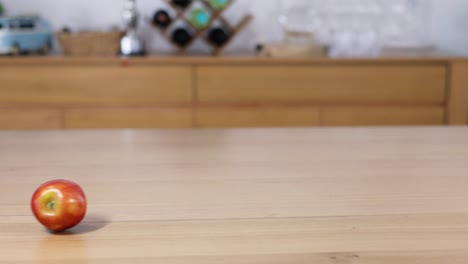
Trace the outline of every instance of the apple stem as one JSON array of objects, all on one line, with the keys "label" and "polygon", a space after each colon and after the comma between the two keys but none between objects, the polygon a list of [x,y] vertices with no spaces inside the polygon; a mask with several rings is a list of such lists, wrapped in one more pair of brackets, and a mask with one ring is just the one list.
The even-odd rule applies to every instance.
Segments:
[{"label": "apple stem", "polygon": [[47,204],[47,208],[50,210],[53,210],[55,206],[55,201],[52,201]]}]

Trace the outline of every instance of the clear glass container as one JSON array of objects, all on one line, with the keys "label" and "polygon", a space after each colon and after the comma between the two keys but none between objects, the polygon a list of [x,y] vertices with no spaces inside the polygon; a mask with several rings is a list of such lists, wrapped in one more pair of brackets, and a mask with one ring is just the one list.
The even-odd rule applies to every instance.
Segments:
[{"label": "clear glass container", "polygon": [[306,44],[315,43],[317,40],[316,32],[319,27],[319,11],[316,7],[316,0],[282,0],[282,12],[280,15],[279,20],[284,32],[284,42],[290,44]]},{"label": "clear glass container", "polygon": [[381,43],[380,44],[379,21],[383,12],[380,0],[328,0],[324,6],[327,19],[326,23],[328,34],[328,43],[330,47],[330,56],[335,57],[352,57],[375,56],[379,54]]},{"label": "clear glass container", "polygon": [[430,38],[429,18],[430,14],[430,1],[425,0],[303,0],[282,0],[282,13],[279,19],[284,31],[286,43],[314,43],[326,44],[329,48],[329,55],[333,57],[370,57],[380,55],[383,47],[419,47],[428,45]]}]

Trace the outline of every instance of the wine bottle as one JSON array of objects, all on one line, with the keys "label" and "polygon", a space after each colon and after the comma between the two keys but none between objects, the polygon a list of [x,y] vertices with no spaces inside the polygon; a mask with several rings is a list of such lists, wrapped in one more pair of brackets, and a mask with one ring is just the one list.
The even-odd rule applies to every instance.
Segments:
[{"label": "wine bottle", "polygon": [[208,2],[213,9],[217,10],[221,10],[225,8],[226,8],[229,3],[229,0],[209,0]]},{"label": "wine bottle", "polygon": [[184,9],[188,7],[191,3],[193,1],[189,0],[172,0],[173,5],[174,5],[179,8]]},{"label": "wine bottle", "polygon": [[154,26],[164,29],[165,29],[172,23],[172,19],[168,12],[164,10],[160,10],[156,11],[153,17],[153,19],[152,21]]},{"label": "wine bottle", "polygon": [[206,28],[209,24],[211,19],[211,15],[209,12],[202,8],[196,8],[191,11],[189,20],[191,25],[197,29],[202,29]]},{"label": "wine bottle", "polygon": [[231,33],[227,30],[222,27],[215,27],[210,30],[208,34],[208,38],[209,42],[219,47],[221,47],[226,44],[229,40],[231,36]]},{"label": "wine bottle", "polygon": [[180,27],[176,29],[175,29],[172,34],[172,41],[180,47],[185,47],[192,41],[193,37],[193,35],[187,30],[181,27]]}]

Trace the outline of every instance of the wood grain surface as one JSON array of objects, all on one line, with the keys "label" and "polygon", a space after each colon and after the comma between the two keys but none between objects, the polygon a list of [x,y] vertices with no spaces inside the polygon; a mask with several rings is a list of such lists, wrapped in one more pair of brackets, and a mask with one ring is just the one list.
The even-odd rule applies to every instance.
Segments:
[{"label": "wood grain surface", "polygon": [[207,107],[200,106],[195,109],[195,126],[205,128],[225,128],[248,127],[303,127],[320,126],[320,108],[316,106],[247,106]]},{"label": "wood grain surface", "polygon": [[193,115],[191,107],[103,107],[89,107],[85,108],[72,108],[64,110],[64,118],[65,122],[64,127],[68,129],[102,129],[119,128],[123,129],[134,128],[189,128],[193,126]]},{"label": "wood grain surface", "polygon": [[345,66],[324,67],[304,66],[245,66],[239,67],[229,66],[205,66],[199,67],[197,84],[199,102],[204,103],[220,104],[225,103],[343,103],[418,104],[441,105],[445,102],[446,84],[446,68],[442,66],[410,66],[406,65],[392,66],[379,65],[369,66],[355,66]]},{"label": "wood grain surface", "polygon": [[36,130],[43,129],[58,129],[62,127],[63,123],[63,112],[57,109],[45,108],[38,108],[8,107],[0,107],[0,130],[14,130],[25,129],[23,130],[32,129]]},{"label": "wood grain surface", "polygon": [[[396,264],[402,263],[463,264],[468,262],[468,129],[464,128],[365,128],[210,130],[164,130],[0,132],[0,263],[159,263],[180,264],[184,263],[233,264],[241,263]],[[89,212],[81,225],[61,235],[49,234],[37,223],[30,212],[29,199],[36,187],[46,180],[63,178],[79,182],[88,196]]]},{"label": "wood grain surface", "polygon": [[453,62],[450,67],[451,77],[449,81],[452,88],[449,90],[448,99],[447,122],[451,125],[464,125],[468,124],[468,62]]},{"label": "wood grain surface", "polygon": [[7,105],[44,105],[49,106],[114,105],[175,104],[189,104],[192,98],[191,83],[191,68],[179,66],[157,67],[141,67],[77,66],[64,66],[60,67],[47,65],[40,67],[0,67],[0,74],[0,104]]},{"label": "wood grain surface", "polygon": [[244,54],[226,55],[213,57],[207,56],[175,56],[171,55],[163,56],[155,56],[128,58],[110,57],[85,57],[51,56],[0,57],[0,66],[42,66],[46,65],[63,66],[88,65],[93,66],[147,66],[202,65],[293,65],[309,65],[332,64],[351,65],[360,64],[364,65],[385,64],[394,64],[429,65],[445,65],[448,61],[467,62],[468,58],[453,56],[445,56],[442,54],[435,56],[401,56],[399,57],[391,56],[371,58],[339,58],[317,57],[287,58],[274,58],[254,56],[250,53]]},{"label": "wood grain surface", "polygon": [[[0,129],[56,129],[77,128],[81,129],[106,128],[176,128],[195,127],[214,128],[245,127],[279,127],[405,125],[466,125],[468,121],[468,79],[466,74],[468,62],[467,58],[436,55],[432,57],[326,58],[266,58],[247,56],[202,57],[198,56],[180,57],[167,56],[124,59],[119,58],[21,57],[10,57],[0,58]],[[9,107],[9,112],[1,111]]]},{"label": "wood grain surface", "polygon": [[445,112],[443,107],[387,107],[367,107],[363,106],[345,107],[341,107],[324,107],[322,110],[321,124],[324,126],[385,126],[398,125],[402,126],[429,125],[440,125],[444,124],[445,116]]}]

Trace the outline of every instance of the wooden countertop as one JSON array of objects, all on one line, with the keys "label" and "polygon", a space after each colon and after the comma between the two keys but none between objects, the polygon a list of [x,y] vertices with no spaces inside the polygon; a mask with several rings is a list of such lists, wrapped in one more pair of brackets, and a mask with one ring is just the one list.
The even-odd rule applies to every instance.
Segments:
[{"label": "wooden countertop", "polygon": [[126,59],[115,57],[64,57],[60,56],[38,57],[6,57],[0,58],[0,66],[28,66],[51,65],[63,66],[70,65],[106,65],[129,66],[137,66],[160,65],[168,66],[173,65],[292,65],[353,64],[370,64],[381,63],[392,64],[396,63],[419,64],[443,64],[452,61],[467,61],[468,58],[449,56],[415,57],[391,57],[369,58],[273,58],[266,58],[251,56],[223,56],[219,57],[201,56],[154,56],[138,58],[130,58]]},{"label": "wooden countertop", "polygon": [[[0,263],[167,263],[171,264],[310,263],[319,264],[342,263],[383,263],[468,264],[468,128],[421,128],[337,129],[210,130],[181,130],[30,132],[0,132]],[[34,220],[29,207],[29,199],[35,188],[45,181],[57,178],[66,178],[80,183],[88,196],[89,210],[83,224],[63,235],[50,235]]]}]

